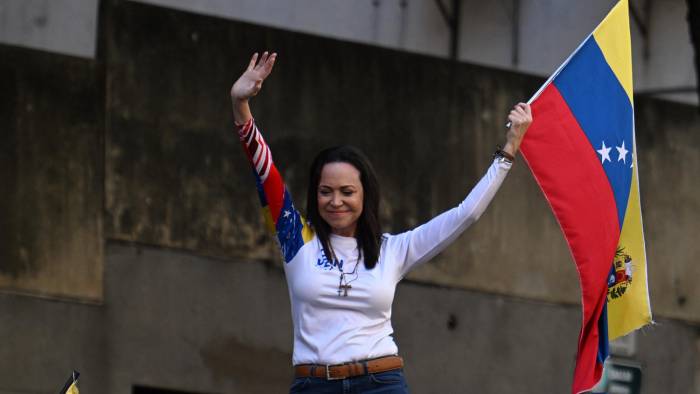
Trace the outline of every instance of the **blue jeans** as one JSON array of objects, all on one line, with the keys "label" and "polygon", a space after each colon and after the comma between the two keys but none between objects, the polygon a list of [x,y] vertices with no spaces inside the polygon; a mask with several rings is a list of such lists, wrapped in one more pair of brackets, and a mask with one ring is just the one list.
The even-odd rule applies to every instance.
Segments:
[{"label": "blue jeans", "polygon": [[384,372],[364,375],[340,380],[326,380],[325,378],[307,377],[295,378],[290,388],[290,394],[408,394],[409,392],[402,369],[398,369]]}]

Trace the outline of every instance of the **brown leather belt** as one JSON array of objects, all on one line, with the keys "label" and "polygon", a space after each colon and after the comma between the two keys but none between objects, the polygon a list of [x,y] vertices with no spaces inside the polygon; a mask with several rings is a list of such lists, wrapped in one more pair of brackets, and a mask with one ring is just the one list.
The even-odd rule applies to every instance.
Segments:
[{"label": "brown leather belt", "polygon": [[378,373],[403,368],[404,364],[402,358],[398,356],[387,356],[383,357],[355,362],[333,365],[305,364],[294,366],[296,377],[315,377],[324,378],[328,380],[334,380],[341,379],[373,373]]}]

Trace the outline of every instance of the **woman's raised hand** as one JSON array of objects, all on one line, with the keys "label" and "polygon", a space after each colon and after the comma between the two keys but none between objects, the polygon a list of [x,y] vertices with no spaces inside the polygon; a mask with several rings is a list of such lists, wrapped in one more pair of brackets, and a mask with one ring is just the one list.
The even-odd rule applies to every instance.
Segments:
[{"label": "woman's raised hand", "polygon": [[276,53],[268,54],[268,52],[264,52],[258,62],[258,53],[253,54],[248,66],[244,73],[238,79],[233,85],[230,92],[231,98],[236,101],[246,100],[254,96],[260,91],[263,82],[270,74],[274,65],[277,55]]},{"label": "woman's raised hand", "polygon": [[518,150],[521,142],[524,137],[526,132],[533,120],[530,104],[525,103],[517,103],[508,115],[510,126],[506,135],[506,144],[503,150],[514,156]]}]

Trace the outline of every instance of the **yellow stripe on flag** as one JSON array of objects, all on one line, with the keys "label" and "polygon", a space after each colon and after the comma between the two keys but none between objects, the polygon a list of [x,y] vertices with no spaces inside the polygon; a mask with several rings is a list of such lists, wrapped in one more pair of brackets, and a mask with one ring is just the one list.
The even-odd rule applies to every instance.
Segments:
[{"label": "yellow stripe on flag", "polygon": [[617,3],[606,17],[595,30],[593,34],[598,45],[601,49],[606,60],[612,69],[628,96],[633,107],[633,87],[632,70],[631,47],[628,0],[622,0]]},{"label": "yellow stripe on flag", "polygon": [[313,237],[314,236],[314,232],[311,228],[306,220],[303,217],[301,218],[303,226],[302,231],[302,236],[304,243],[308,243]]},{"label": "yellow stripe on flag", "polygon": [[270,211],[269,206],[264,206],[263,208],[262,206],[262,211],[266,227],[271,234],[276,234],[276,228]]},{"label": "yellow stripe on flag", "polygon": [[631,278],[627,283],[616,284],[611,290],[624,288],[624,292],[617,291],[616,297],[611,297],[610,290],[608,297],[608,320],[609,340],[613,340],[647,324],[652,321],[648,291],[646,257],[645,246],[642,223],[636,154],[636,145],[633,157],[634,162],[630,192],[618,248],[624,248],[623,253],[630,258]]},{"label": "yellow stripe on flag", "polygon": [[[635,142],[632,157],[634,164],[628,202],[618,247],[620,255],[615,258],[614,266],[617,283],[608,290],[608,328],[609,340],[613,340],[651,322],[651,312],[648,293],[646,256],[642,222],[638,178],[636,147]],[[620,0],[595,30],[593,35],[605,58],[627,95],[633,107],[633,85],[632,60],[628,0]]]}]

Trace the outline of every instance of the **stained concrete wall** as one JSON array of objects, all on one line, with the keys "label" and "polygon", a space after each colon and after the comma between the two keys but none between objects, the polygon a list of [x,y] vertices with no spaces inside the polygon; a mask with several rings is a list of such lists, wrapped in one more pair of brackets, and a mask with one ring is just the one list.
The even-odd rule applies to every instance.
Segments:
[{"label": "stained concrete wall", "polygon": [[[231,127],[227,90],[255,49],[276,48],[281,54],[274,73],[252,105],[298,205],[303,206],[306,169],[315,151],[329,144],[351,142],[369,153],[380,173],[384,194],[383,216],[387,232],[403,231],[456,204],[487,168],[493,148],[502,139],[503,116],[512,103],[533,91],[542,81],[538,78],[189,14],[127,2],[104,3],[99,60],[81,60],[4,47],[3,67],[12,77],[4,103],[36,95],[61,114],[45,111],[29,120],[45,126],[33,129],[12,123],[23,116],[12,106],[3,106],[3,126],[12,131],[3,146],[4,174],[25,197],[2,200],[3,218],[11,218],[15,209],[25,213],[15,223],[36,220],[43,233],[67,236],[86,223],[95,228],[91,266],[82,267],[78,258],[70,260],[80,272],[104,268],[104,298],[100,306],[0,294],[0,316],[8,317],[0,327],[0,336],[13,339],[0,348],[0,393],[53,393],[73,367],[83,371],[82,387],[85,392],[128,393],[134,384],[200,392],[278,392],[288,385],[291,338],[288,303],[277,252],[263,227],[250,171]],[[466,386],[486,392],[560,392],[568,389],[580,316],[576,274],[558,227],[525,166],[519,161],[484,217],[449,249],[400,285],[394,311],[396,334],[413,392],[461,392]],[[647,100],[636,101],[641,186],[651,272],[652,301],[659,323],[640,336],[638,359],[644,364],[645,392],[687,393],[698,389],[698,310],[693,261],[698,249],[691,236],[698,230],[696,187],[698,117],[693,108]],[[76,118],[103,125],[94,143],[88,132],[79,135],[100,148],[92,152],[70,133],[56,135],[51,149],[20,140],[38,129],[72,130]],[[84,197],[87,211],[104,214],[70,225],[30,208],[34,198],[40,206],[60,197],[70,202]],[[38,156],[51,168],[77,168],[93,189],[66,187],[57,191],[46,185]],[[50,256],[76,241],[70,239],[31,251]],[[252,374],[247,359],[270,362],[270,373]],[[22,244],[13,239],[24,231],[19,226],[2,239],[12,251]],[[89,86],[72,101],[53,95]],[[37,156],[14,154],[23,146],[41,151]],[[92,286],[102,279],[81,278],[77,288]],[[74,157],[66,158],[63,142],[75,146]],[[440,377],[439,387],[429,387],[433,375]],[[33,178],[41,179],[27,188],[20,183]],[[26,290],[45,296],[44,286]],[[102,176],[89,175],[92,168],[103,168]],[[25,164],[31,168],[21,177],[15,175]],[[70,109],[77,101],[88,109]],[[74,179],[70,172],[56,179]]]},{"label": "stained concrete wall", "polygon": [[14,291],[98,301],[102,298],[102,146],[104,115],[104,103],[98,68],[94,63],[65,56],[59,56],[23,49],[1,46],[0,51],[0,123],[0,176],[4,189],[0,196],[0,288]]},{"label": "stained concrete wall", "polygon": [[[0,315],[13,317],[0,326],[0,337],[13,338],[0,348],[0,394],[55,393],[73,367],[81,371],[81,393],[128,394],[135,385],[198,393],[283,393],[291,382],[291,324],[288,295],[281,267],[277,264],[201,257],[173,250],[110,242],[106,247],[105,305],[93,306],[0,294]],[[406,374],[413,393],[458,393],[476,391],[483,393],[561,393],[569,390],[580,317],[579,308],[405,282],[398,287],[393,316],[396,342],[407,363]],[[658,325],[639,336],[637,359],[644,367],[643,393],[693,394],[694,372],[700,367],[698,354],[694,351],[697,327],[661,318]]]},{"label": "stained concrete wall", "polygon": [[[210,0],[205,2],[182,0],[134,0],[247,22],[445,58],[450,55],[450,29],[435,0],[300,0],[283,2],[247,0]],[[559,0],[539,0],[535,1],[507,0],[488,2],[477,0],[461,0],[458,52],[460,61],[545,76],[550,75],[591,32],[618,1],[612,0],[563,1]],[[696,86],[693,64],[693,50],[688,32],[686,0],[647,1],[643,0],[629,0],[640,18],[639,24],[632,18],[630,24],[633,47],[634,83],[637,92],[663,88],[692,88],[686,92],[665,94],[660,97],[698,105],[698,97],[692,87]],[[452,16],[452,1],[443,1]]]},{"label": "stained concrete wall", "polygon": [[[450,54],[450,30],[435,0],[306,0],[284,1],[236,0],[133,0],[214,16],[322,36],[444,58]],[[548,76],[594,28],[617,1],[611,0],[567,1],[551,0],[526,1],[508,0],[489,2],[477,0],[461,0],[461,22],[459,32],[459,61]],[[642,22],[631,21],[634,63],[634,79],[637,92],[668,88],[691,88],[682,93],[658,95],[663,98],[698,104],[697,93],[692,89],[697,83],[693,66],[693,52],[688,33],[686,0],[666,0],[662,1],[631,0]],[[5,0],[0,3],[0,42],[88,58],[95,58],[98,0]],[[452,2],[443,1],[449,8]]]},{"label": "stained concrete wall", "polygon": [[[109,238],[188,249],[206,255],[272,259],[278,256],[264,229],[249,169],[232,130],[227,91],[253,51],[271,47],[280,53],[275,71],[252,107],[298,206],[304,206],[306,172],[312,158],[324,146],[350,142],[366,151],[379,171],[384,195],[382,215],[386,232],[406,231],[458,203],[487,168],[495,145],[503,140],[503,120],[511,105],[537,89],[541,79],[354,44],[340,42],[125,2],[114,8],[113,23],[107,34],[107,110],[110,114],[106,135],[106,233]],[[555,302],[577,303],[580,297],[575,270],[558,226],[525,165],[519,162],[482,220],[437,259],[411,276],[415,280]],[[700,217],[694,183],[690,180],[697,156],[690,150],[684,163],[672,159],[673,149],[691,149],[698,145],[700,118],[691,107],[638,99],[637,104],[637,131],[643,214],[650,213],[645,219],[653,306],[656,313],[700,322],[700,289],[690,284],[696,269],[693,262],[700,250],[689,234],[696,234]],[[675,259],[673,271],[663,262],[676,253],[683,253]],[[669,229],[669,217],[684,217]]]}]

